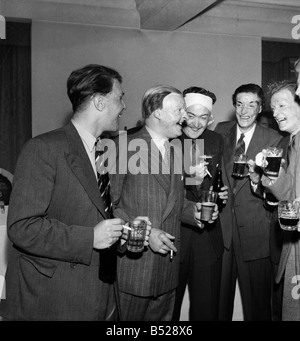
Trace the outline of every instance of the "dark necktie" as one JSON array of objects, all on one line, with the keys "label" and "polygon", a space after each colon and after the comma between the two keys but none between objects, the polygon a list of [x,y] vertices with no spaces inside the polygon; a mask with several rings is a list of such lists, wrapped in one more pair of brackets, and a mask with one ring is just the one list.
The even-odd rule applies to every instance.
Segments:
[{"label": "dark necktie", "polygon": [[[241,155],[245,153],[245,144],[244,137],[245,137],[244,133],[241,133],[240,138],[238,140],[236,145],[235,156],[237,156]],[[233,192],[235,193],[238,182],[241,179],[234,178],[233,183]]]},{"label": "dark necktie", "polygon": [[236,146],[235,155],[237,156],[245,153],[245,143],[244,139],[245,135],[243,133],[241,134]]},{"label": "dark necktie", "polygon": [[287,155],[287,167],[289,167],[291,155],[291,153],[295,143],[295,135],[293,135],[292,134],[291,139],[288,146]]},{"label": "dark necktie", "polygon": [[[113,283],[116,279],[117,257],[117,250],[116,252],[117,243],[114,243],[110,248],[104,249],[99,250],[100,254],[100,258],[99,277],[102,281],[109,283]],[[105,207],[105,211],[108,219],[112,217],[112,205],[110,195],[110,184],[108,172],[100,174],[97,171],[98,179],[98,185],[100,192],[101,197]],[[102,158],[104,151],[98,151],[96,148],[95,153],[95,159],[97,164],[99,162],[98,157],[100,160],[100,164],[104,162],[101,158]]]},{"label": "dark necktie", "polygon": [[196,147],[196,139],[192,139],[192,158],[191,162],[192,166],[195,166],[197,161],[196,152],[197,152]]}]

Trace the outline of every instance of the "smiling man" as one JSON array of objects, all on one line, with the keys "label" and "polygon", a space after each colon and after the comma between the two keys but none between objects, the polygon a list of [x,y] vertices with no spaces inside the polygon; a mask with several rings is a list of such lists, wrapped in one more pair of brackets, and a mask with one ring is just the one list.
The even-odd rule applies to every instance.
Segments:
[{"label": "smiling man", "polygon": [[[190,306],[189,313],[189,317],[190,321],[206,321],[218,319],[218,311],[220,284],[222,265],[222,255],[224,250],[220,218],[212,223],[203,223],[203,228],[200,229],[189,224],[182,222],[181,229],[181,250],[179,280],[179,285],[176,292],[176,296],[175,307],[173,315],[173,320],[178,321],[180,317],[181,306],[185,291],[186,285],[188,285]],[[187,123],[184,127],[182,136],[180,138],[183,145],[189,140],[197,140],[204,145],[204,155],[212,155],[212,160],[208,166],[209,175],[204,173],[204,179],[200,186],[193,184],[185,184],[185,188],[186,198],[193,202],[198,202],[201,191],[208,190],[212,185],[215,178],[217,169],[221,166],[221,161],[223,150],[223,138],[218,134],[207,129],[208,125],[212,122],[212,114],[213,106],[216,101],[215,94],[201,87],[189,87],[183,91],[188,116]],[[227,189],[225,186],[220,195],[221,199],[227,199]],[[189,159],[189,163],[192,163],[193,146],[190,152],[184,157]]]},{"label": "smiling man", "polygon": [[[122,78],[118,72],[102,65],[90,64],[73,71],[67,81],[67,93],[73,108],[73,115],[71,121],[61,128],[35,137],[27,142],[21,153],[16,167],[7,221],[7,232],[12,245],[6,273],[6,299],[1,301],[0,315],[9,320],[68,321],[74,320],[103,321],[117,321],[117,293],[115,283],[109,282],[99,274],[99,267],[102,275],[104,251],[117,242],[122,234],[124,222],[120,218],[111,219],[105,208],[105,203],[98,188],[95,158],[95,142],[103,132],[117,130],[119,119],[126,107],[123,99]],[[109,260],[112,265],[117,255],[112,255]]]},{"label": "smiling man", "polygon": [[[118,273],[121,309],[124,321],[166,321],[171,320],[175,299],[175,289],[178,283],[180,244],[180,222],[184,201],[184,183],[182,174],[176,174],[172,166],[175,158],[172,152],[168,153],[168,140],[178,138],[182,133],[182,122],[187,119],[185,102],[181,92],[172,86],[161,85],[150,88],[146,91],[142,100],[142,114],[145,121],[145,126],[135,133],[128,135],[128,145],[145,146],[140,148],[144,156],[139,163],[145,165],[146,172],[132,172],[111,174],[111,192],[115,216],[127,221],[136,216],[136,211],[149,216],[153,227],[150,234],[149,247],[139,254],[133,254],[127,251],[118,258]],[[124,161],[126,164],[137,152],[130,147]],[[118,164],[123,155],[119,151]],[[158,172],[153,171],[156,164]]]},{"label": "smiling man", "polygon": [[263,198],[253,191],[248,176],[238,179],[232,178],[232,173],[234,156],[237,152],[247,154],[249,159],[253,159],[258,152],[269,146],[277,145],[281,137],[275,130],[262,127],[256,123],[257,117],[264,107],[264,95],[260,86],[251,83],[242,85],[236,89],[232,97],[236,117],[236,121],[220,122],[214,130],[223,136],[224,140],[223,167],[223,181],[229,188],[229,195],[228,202],[220,215],[225,248],[223,257],[219,317],[220,320],[232,320],[236,282],[238,278],[243,307],[244,319],[248,321],[271,319],[271,268],[269,247],[270,229],[270,222],[263,204]]},{"label": "smiling man", "polygon": [[[273,111],[273,115],[279,126],[279,130],[290,133],[290,145],[288,154],[287,167],[286,171],[282,168],[276,181],[272,181],[263,175],[262,182],[265,187],[268,187],[279,200],[300,200],[300,158],[298,153],[300,146],[300,99],[296,94],[297,84],[287,81],[283,81],[278,83],[274,83],[271,88],[271,107]],[[297,292],[297,274],[299,277],[300,261],[300,236],[299,232],[284,231],[284,240],[276,281],[278,284],[284,276],[284,286],[282,310],[282,321],[300,321],[300,304],[299,299],[295,299],[293,292]]]}]

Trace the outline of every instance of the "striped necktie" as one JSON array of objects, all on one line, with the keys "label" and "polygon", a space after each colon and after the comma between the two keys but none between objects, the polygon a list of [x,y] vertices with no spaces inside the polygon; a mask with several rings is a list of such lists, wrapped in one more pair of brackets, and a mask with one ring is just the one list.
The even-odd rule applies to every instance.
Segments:
[{"label": "striped necktie", "polygon": [[[117,252],[116,250],[117,246],[117,242],[109,248],[99,250],[100,258],[99,277],[102,281],[107,283],[111,283],[115,282],[116,277],[117,261]],[[108,219],[113,217],[112,214],[112,205],[110,195],[110,184],[108,172],[100,174],[97,171],[98,179],[98,185],[103,202],[105,207],[105,211]],[[103,155],[104,151],[99,151],[96,147],[95,152],[95,162],[98,163],[100,157],[100,169],[104,162]]]},{"label": "striped necktie", "polygon": [[[112,205],[110,195],[110,184],[108,172],[100,174],[97,172],[98,181],[98,185],[103,202],[105,207],[105,211],[107,214],[108,218],[112,218]],[[103,156],[104,151],[100,151],[96,149],[95,152],[95,162],[98,163],[99,161],[98,159],[100,158],[100,169],[102,164],[103,165],[104,161]]]},{"label": "striped necktie", "polygon": [[197,162],[197,158],[196,153],[197,155],[196,144],[196,139],[192,139],[192,147],[191,151],[192,155],[192,159],[191,162],[192,166],[195,166]]},{"label": "striped necktie", "polygon": [[237,156],[245,153],[245,144],[244,137],[245,137],[244,133],[241,133],[241,134],[236,146],[235,155]]}]

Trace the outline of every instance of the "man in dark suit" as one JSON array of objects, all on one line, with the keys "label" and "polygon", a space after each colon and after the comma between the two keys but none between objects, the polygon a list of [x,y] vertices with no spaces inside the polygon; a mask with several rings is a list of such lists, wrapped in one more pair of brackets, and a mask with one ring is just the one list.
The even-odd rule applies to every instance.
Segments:
[{"label": "man in dark suit", "polygon": [[[186,285],[188,285],[190,307],[189,312],[189,320],[194,321],[217,320],[222,266],[223,243],[220,219],[217,219],[213,224],[203,223],[203,228],[196,227],[182,222],[181,229],[181,249],[179,279],[179,283],[176,293],[175,306],[173,316],[173,321],[178,321],[180,317],[181,306],[185,291]],[[209,175],[204,169],[203,177],[205,176],[201,185],[193,184],[185,184],[186,198],[193,202],[199,201],[199,194],[203,189],[208,190],[213,184],[216,174],[217,166],[221,167],[221,161],[223,150],[223,140],[222,136],[210,130],[206,129],[212,120],[212,107],[216,100],[216,96],[211,92],[199,87],[191,87],[183,91],[187,108],[188,118],[187,123],[184,127],[182,136],[180,138],[184,146],[184,141],[189,141],[198,139],[198,142],[204,144],[204,154],[213,157],[208,166]],[[192,164],[192,160],[193,146],[184,157],[190,160],[189,164]],[[226,187],[222,187],[221,198],[226,200]]]},{"label": "man in dark suit", "polygon": [[219,320],[232,320],[236,281],[237,279],[239,284],[245,320],[271,320],[271,274],[270,251],[270,219],[267,215],[262,196],[255,193],[257,184],[250,180],[248,176],[239,179],[232,177],[234,155],[241,149],[239,154],[246,153],[249,159],[254,159],[257,153],[269,146],[277,145],[282,136],[274,130],[265,128],[256,123],[257,115],[262,111],[264,104],[264,95],[262,89],[257,84],[244,84],[237,88],[232,97],[235,109],[236,121],[223,122],[218,124],[215,130],[223,136],[224,140],[223,166],[224,182],[229,188],[229,195],[228,202],[220,216],[225,248],[223,258],[219,316]]},{"label": "man in dark suit", "polygon": [[19,158],[14,176],[8,219],[8,235],[14,246],[9,257],[6,275],[6,299],[1,302],[1,316],[10,320],[117,320],[116,300],[112,284],[99,279],[99,251],[108,248],[118,240],[122,234],[122,222],[121,218],[109,219],[98,188],[95,161],[95,141],[105,130],[112,131],[117,130],[119,118],[126,107],[123,98],[123,92],[121,86],[122,78],[115,70],[99,65],[88,65],[72,72],[67,81],[68,96],[72,104],[74,113],[71,122],[64,127],[33,138],[25,146]]},{"label": "man in dark suit", "polygon": [[[168,140],[180,136],[182,132],[182,122],[186,118],[185,103],[181,92],[173,87],[161,85],[149,89],[144,95],[142,101],[142,113],[145,120],[145,125],[141,130],[127,136],[128,142],[121,141],[122,135],[119,143],[120,147],[118,165],[128,165],[128,170],[118,171],[116,175],[111,175],[111,192],[113,201],[114,215],[128,221],[138,214],[148,216],[152,223],[152,228],[149,241],[149,247],[139,254],[134,255],[127,252],[119,257],[118,268],[118,274],[120,293],[120,300],[123,320],[132,321],[168,321],[172,318],[175,296],[175,289],[178,283],[178,279],[180,244],[180,222],[184,200],[184,188],[182,171],[181,148],[168,148]],[[190,214],[186,215],[196,224],[194,220],[193,205],[190,205]],[[122,146],[128,145],[128,155],[121,150]],[[200,213],[195,213],[195,218],[200,218]]]}]

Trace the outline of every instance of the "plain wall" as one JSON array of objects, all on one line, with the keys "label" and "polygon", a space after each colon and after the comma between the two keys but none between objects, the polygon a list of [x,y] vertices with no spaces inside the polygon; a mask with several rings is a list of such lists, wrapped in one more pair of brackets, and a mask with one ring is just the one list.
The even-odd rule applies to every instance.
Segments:
[{"label": "plain wall", "polygon": [[217,122],[229,119],[233,111],[231,97],[236,87],[242,84],[252,82],[261,85],[261,37],[236,36],[182,32],[151,31],[135,29],[110,28],[101,26],[67,24],[32,21],[32,132],[33,136],[62,126],[71,115],[71,106],[66,91],[66,81],[71,71],[90,63],[97,63],[112,67],[119,71],[123,78],[123,87],[127,109],[120,121],[120,129],[133,127],[141,117],[141,99],[144,92],[150,87],[157,84],[169,84],[183,90],[187,87],[195,85],[204,87],[216,94],[217,100],[213,111],[215,118],[214,128]]}]

